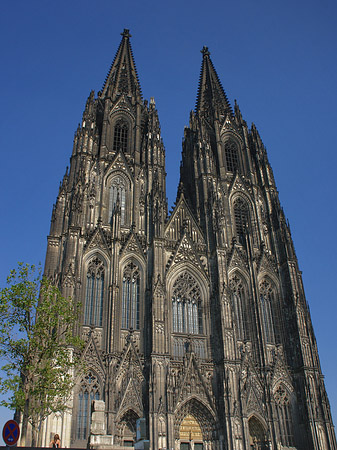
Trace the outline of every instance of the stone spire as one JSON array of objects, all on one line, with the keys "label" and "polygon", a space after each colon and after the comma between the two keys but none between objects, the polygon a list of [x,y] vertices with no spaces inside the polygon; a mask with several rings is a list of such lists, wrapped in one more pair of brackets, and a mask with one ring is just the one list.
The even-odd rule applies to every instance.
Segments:
[{"label": "stone spire", "polygon": [[128,29],[124,29],[123,33],[121,33],[122,39],[110,69],[103,86],[100,96],[103,98],[115,95],[125,94],[128,96],[140,99],[142,95],[132,51],[130,40],[131,35]]},{"label": "stone spire", "polygon": [[205,45],[201,51],[203,57],[196,104],[195,112],[201,117],[209,117],[216,113],[219,115],[227,116],[228,114],[233,115],[231,107],[226,94],[222,86],[212,62],[210,57],[210,53],[207,46],[206,48]]}]

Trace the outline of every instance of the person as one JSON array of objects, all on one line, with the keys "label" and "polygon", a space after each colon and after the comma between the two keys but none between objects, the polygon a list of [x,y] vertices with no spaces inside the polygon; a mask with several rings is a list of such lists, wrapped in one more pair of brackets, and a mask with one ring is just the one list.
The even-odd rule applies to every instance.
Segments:
[{"label": "person", "polygon": [[61,448],[61,444],[59,435],[57,434],[55,434],[54,437],[54,439],[50,442],[49,447],[54,448]]}]

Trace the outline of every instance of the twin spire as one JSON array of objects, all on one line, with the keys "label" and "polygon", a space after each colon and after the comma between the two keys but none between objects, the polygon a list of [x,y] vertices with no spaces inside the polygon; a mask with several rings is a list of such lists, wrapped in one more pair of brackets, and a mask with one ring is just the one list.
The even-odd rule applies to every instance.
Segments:
[{"label": "twin spire", "polygon": [[201,52],[203,56],[198,89],[195,111],[198,116],[208,116],[215,113],[219,115],[227,116],[227,114],[233,115],[232,109],[212,62],[210,57],[210,53],[208,47],[204,46]]},{"label": "twin spire", "polygon": [[[131,34],[127,28],[121,33],[122,39],[100,94],[101,97],[112,96],[114,94],[125,94],[128,96],[136,98],[140,100],[142,96],[141,89],[133,56],[130,40]],[[203,56],[195,111],[198,116],[208,116],[215,113],[225,117],[229,114],[231,117],[233,114],[232,109],[225,92],[223,88],[210,58],[210,53],[207,47],[204,46],[201,52]]]},{"label": "twin spire", "polygon": [[110,96],[114,93],[119,94],[125,94],[128,96],[136,98],[140,100],[142,96],[136,68],[131,47],[130,40],[131,35],[128,29],[124,29],[121,42],[109,71],[100,94],[101,97]]}]

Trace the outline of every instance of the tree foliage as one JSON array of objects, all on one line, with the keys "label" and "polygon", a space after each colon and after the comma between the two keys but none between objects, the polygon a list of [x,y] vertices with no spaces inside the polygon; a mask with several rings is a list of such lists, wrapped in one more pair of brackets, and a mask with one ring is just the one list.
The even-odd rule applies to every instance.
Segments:
[{"label": "tree foliage", "polygon": [[74,303],[73,299],[63,297],[57,287],[48,279],[41,276],[41,269],[31,265],[20,263],[17,270],[12,270],[7,279],[7,286],[0,291],[0,358],[7,363],[1,368],[5,376],[0,379],[0,391],[4,394],[11,394],[8,400],[2,400],[1,405],[22,412],[22,434],[24,434],[29,422],[32,427],[32,445],[36,444],[35,440],[39,426],[50,413],[65,410],[74,382],[74,369],[81,370],[82,365],[79,354],[84,342],[73,334],[74,324],[78,317],[80,305]]}]

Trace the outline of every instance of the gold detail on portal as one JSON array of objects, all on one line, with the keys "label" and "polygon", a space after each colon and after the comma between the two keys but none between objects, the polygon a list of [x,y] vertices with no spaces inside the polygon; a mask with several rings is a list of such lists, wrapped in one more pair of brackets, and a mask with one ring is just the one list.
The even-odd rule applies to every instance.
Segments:
[{"label": "gold detail on portal", "polygon": [[198,441],[202,440],[202,434],[201,429],[196,419],[191,415],[187,415],[183,420],[180,427],[180,440],[198,440]]}]

